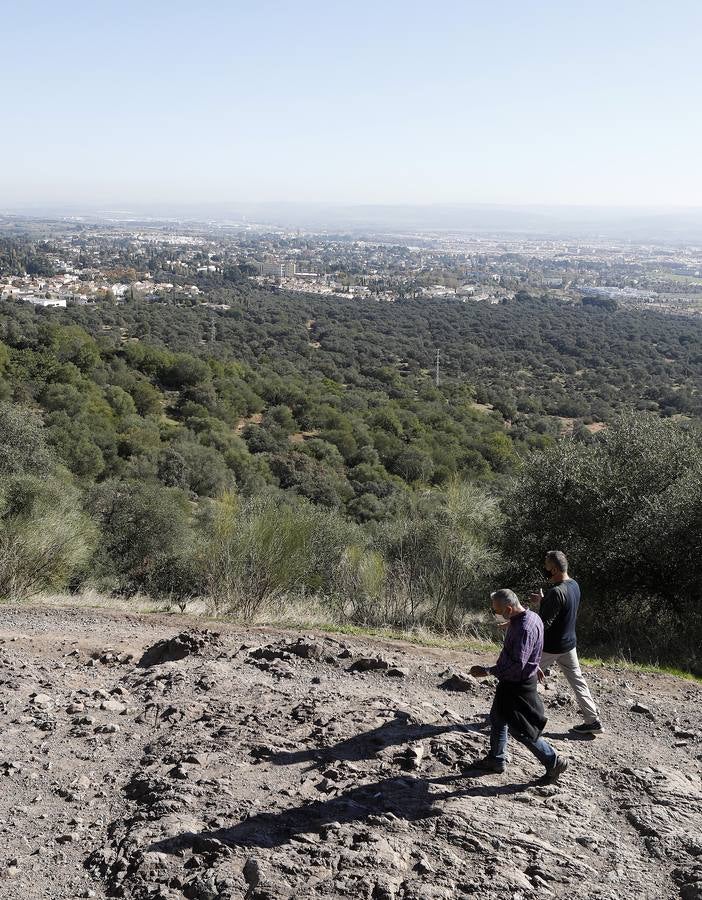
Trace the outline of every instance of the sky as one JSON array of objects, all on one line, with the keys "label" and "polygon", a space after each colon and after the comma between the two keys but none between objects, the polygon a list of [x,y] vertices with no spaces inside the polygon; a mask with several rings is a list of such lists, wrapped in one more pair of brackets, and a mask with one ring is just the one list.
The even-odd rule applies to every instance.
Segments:
[{"label": "sky", "polygon": [[426,0],[299,0],[295,3],[278,0],[139,0],[0,0],[2,47],[0,123],[0,209],[33,204],[147,205],[151,203],[306,202],[365,204],[534,204],[619,206],[702,207],[702,2],[698,0],[589,0]]}]

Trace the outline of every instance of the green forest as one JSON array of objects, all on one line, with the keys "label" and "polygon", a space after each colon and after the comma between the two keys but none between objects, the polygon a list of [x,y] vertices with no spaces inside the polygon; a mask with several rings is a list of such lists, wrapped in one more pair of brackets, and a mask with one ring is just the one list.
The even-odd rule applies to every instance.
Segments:
[{"label": "green forest", "polygon": [[583,625],[591,649],[608,648],[642,659],[700,668],[700,583],[696,573],[702,521],[701,435],[702,321],[617,309],[611,304],[566,304],[520,292],[511,302],[494,305],[450,300],[387,303],[269,292],[252,288],[241,272],[203,282],[208,302],[149,302],[139,299],[47,310],[12,301],[0,302],[0,591],[10,600],[44,591],[96,589],[178,603],[206,595],[215,609],[247,617],[290,598],[316,597],[338,619],[367,624],[425,624],[449,630],[462,627],[466,613],[485,608],[487,590],[506,583],[522,591],[535,585],[545,549],[563,548],[584,588]]}]

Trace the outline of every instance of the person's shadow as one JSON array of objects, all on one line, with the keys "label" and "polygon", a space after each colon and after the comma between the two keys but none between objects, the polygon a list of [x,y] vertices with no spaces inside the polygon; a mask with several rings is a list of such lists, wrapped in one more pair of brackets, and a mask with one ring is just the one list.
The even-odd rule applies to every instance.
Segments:
[{"label": "person's shadow", "polygon": [[[150,845],[147,851],[177,853],[189,847],[196,852],[206,852],[214,847],[216,842],[232,847],[251,847],[272,848],[282,846],[299,834],[319,834],[324,837],[343,824],[365,820],[369,817],[389,813],[410,823],[442,814],[436,803],[456,798],[477,796],[490,797],[518,794],[539,783],[537,779],[524,783],[503,784],[490,787],[472,783],[463,776],[451,775],[430,779],[408,776],[390,778],[353,788],[333,798],[313,801],[307,804],[278,812],[258,814],[227,827],[197,833],[186,832]],[[470,783],[456,790],[431,790],[435,786],[449,786],[466,780]]]},{"label": "person's shadow", "polygon": [[297,751],[283,751],[270,753],[266,759],[276,765],[292,765],[308,762],[317,765],[327,765],[336,761],[355,762],[371,758],[388,747],[421,741],[453,731],[462,732],[477,732],[482,730],[483,725],[455,723],[444,725],[412,723],[409,719],[409,714],[402,711],[395,711],[395,717],[372,730],[358,734],[327,747],[308,748]]},{"label": "person's shadow", "polygon": [[592,733],[588,733],[582,734],[571,731],[564,732],[552,731],[545,729],[543,733],[543,736],[549,739],[577,742],[582,741],[593,741],[596,739],[596,735]]}]

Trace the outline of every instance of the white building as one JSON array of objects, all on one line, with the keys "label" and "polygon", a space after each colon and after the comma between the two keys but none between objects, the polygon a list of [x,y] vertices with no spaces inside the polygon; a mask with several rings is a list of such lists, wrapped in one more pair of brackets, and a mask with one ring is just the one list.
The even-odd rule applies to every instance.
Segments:
[{"label": "white building", "polygon": [[36,306],[43,307],[55,307],[66,308],[66,299],[57,297],[39,297],[30,295],[23,298],[25,301],[31,303]]}]

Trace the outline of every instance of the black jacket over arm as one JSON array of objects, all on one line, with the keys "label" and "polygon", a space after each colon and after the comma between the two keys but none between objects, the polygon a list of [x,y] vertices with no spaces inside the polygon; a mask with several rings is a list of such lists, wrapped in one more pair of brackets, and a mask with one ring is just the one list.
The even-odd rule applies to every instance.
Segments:
[{"label": "black jacket over arm", "polygon": [[493,709],[507,724],[510,730],[523,735],[533,740],[539,737],[545,726],[547,721],[542,700],[537,691],[537,677],[527,681],[519,682],[500,681],[497,687],[493,703]]}]

